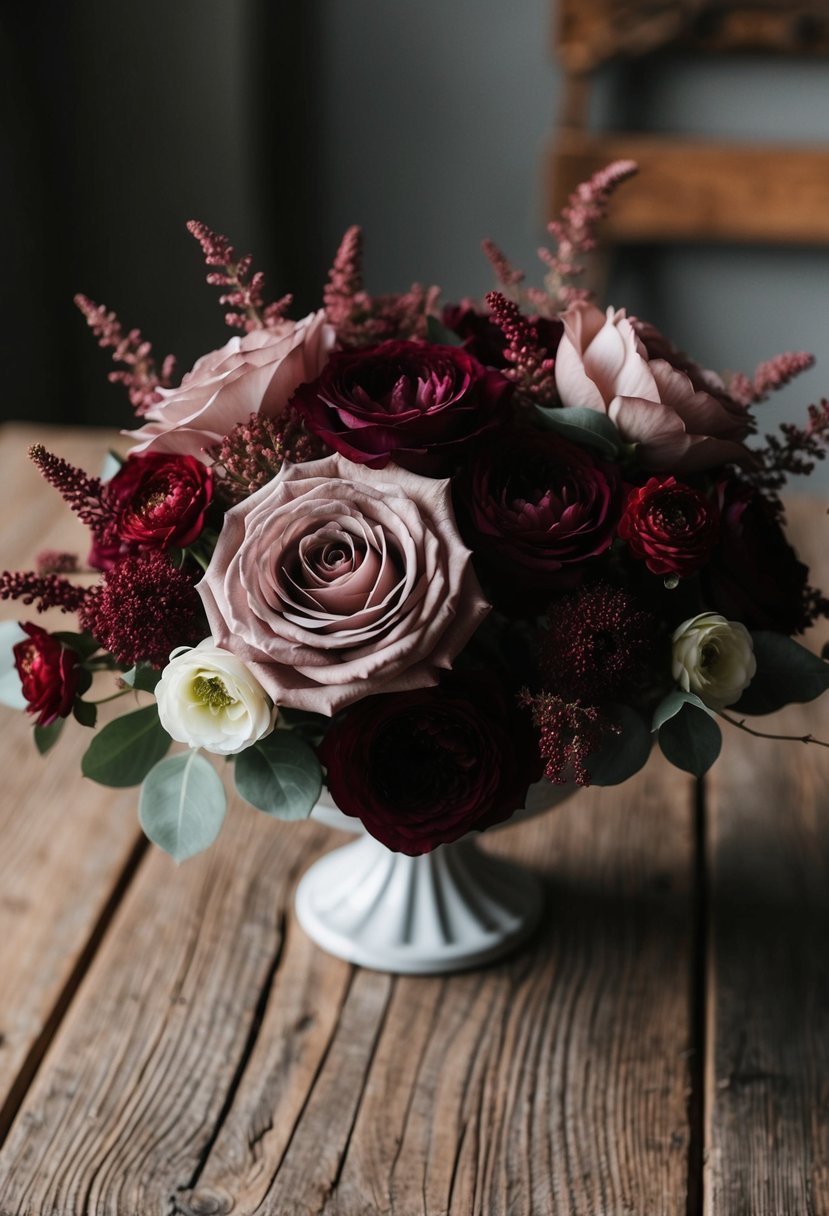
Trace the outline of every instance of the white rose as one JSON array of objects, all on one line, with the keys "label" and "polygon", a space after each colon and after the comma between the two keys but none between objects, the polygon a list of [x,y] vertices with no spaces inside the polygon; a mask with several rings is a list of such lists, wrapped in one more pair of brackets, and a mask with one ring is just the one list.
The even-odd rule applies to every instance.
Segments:
[{"label": "white rose", "polygon": [[181,647],[173,652],[155,691],[161,724],[174,740],[215,753],[228,755],[238,753],[270,733],[275,724],[277,711],[263,688],[244,662],[208,638],[193,648]]},{"label": "white rose", "polygon": [[695,693],[710,709],[721,709],[737,701],[754,676],[756,667],[751,636],[745,626],[738,622],[729,621],[714,612],[705,612],[683,622],[673,633],[672,675],[684,691]]}]

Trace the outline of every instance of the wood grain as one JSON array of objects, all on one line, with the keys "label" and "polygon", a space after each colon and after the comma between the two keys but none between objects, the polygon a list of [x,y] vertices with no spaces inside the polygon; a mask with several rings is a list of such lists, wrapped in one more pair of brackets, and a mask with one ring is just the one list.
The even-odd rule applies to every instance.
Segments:
[{"label": "wood grain", "polygon": [[[47,761],[37,754],[31,739],[31,719],[23,713],[0,707],[3,739],[2,796],[0,800],[0,1129],[1,1139],[103,931],[115,902],[144,850],[134,811],[134,794],[80,783],[79,761],[90,734],[72,722]],[[44,548],[70,549],[86,543],[85,532],[26,458],[26,447],[37,437],[96,468],[113,436],[97,431],[80,437],[78,432],[6,425],[0,432],[0,568],[32,568],[34,554]],[[0,601],[0,619],[34,618],[35,610]],[[64,629],[74,623],[58,613],[47,618]]]},{"label": "wood grain", "polygon": [[[829,821],[829,751],[800,743],[768,742],[730,730],[722,758],[711,774],[709,803],[711,912],[708,1011],[706,1214],[710,1216],[774,1216],[791,1213],[825,1216],[829,1211]],[[790,513],[803,555],[825,587],[829,583],[824,506],[799,502]],[[821,701],[749,722],[757,729],[829,738],[829,697]],[[816,649],[829,638],[829,625],[824,621],[810,637]]]},{"label": "wood grain", "polygon": [[688,1140],[690,788],[658,761],[623,790],[582,793],[551,815],[496,835],[493,846],[545,872],[550,903],[543,930],[529,950],[504,964],[452,978],[391,978],[330,960],[310,944],[294,923],[290,900],[297,875],[331,836],[312,825],[288,827],[236,806],[215,850],[177,870],[160,854],[149,856],[127,894],[12,1129],[0,1161],[0,1210],[5,1216],[44,1213],[315,1213],[342,1216],[382,1213],[562,1213],[632,1212],[684,1214]]}]

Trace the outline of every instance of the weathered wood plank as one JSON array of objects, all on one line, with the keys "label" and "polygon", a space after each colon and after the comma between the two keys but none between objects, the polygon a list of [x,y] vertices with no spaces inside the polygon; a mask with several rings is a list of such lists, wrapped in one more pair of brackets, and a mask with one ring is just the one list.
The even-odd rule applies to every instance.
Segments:
[{"label": "weathered wood plank", "polygon": [[[705,1202],[707,1216],[779,1216],[783,1213],[829,1214],[829,808],[829,751],[792,742],[759,741],[732,729],[710,783],[711,943],[708,1031]],[[822,505],[795,502],[790,513],[802,554],[826,585],[829,576]],[[829,697],[749,723],[771,733],[812,734],[829,740]],[[829,638],[829,626],[824,622],[811,635],[815,649]]]},{"label": "weathered wood plank", "polygon": [[[80,783],[79,762],[89,734],[72,722],[47,761],[36,754],[31,737],[31,718],[0,706],[3,736],[3,792],[0,798],[0,1119],[1,1140],[121,891],[137,863],[143,847],[134,812],[134,796]],[[35,553],[43,548],[80,549],[86,542],[85,532],[26,458],[26,449],[37,437],[65,452],[70,459],[98,466],[112,438],[111,434],[6,425],[0,432],[0,568],[31,568]],[[32,618],[35,610],[0,601],[0,619]],[[66,628],[70,622],[58,613],[45,619]]]}]

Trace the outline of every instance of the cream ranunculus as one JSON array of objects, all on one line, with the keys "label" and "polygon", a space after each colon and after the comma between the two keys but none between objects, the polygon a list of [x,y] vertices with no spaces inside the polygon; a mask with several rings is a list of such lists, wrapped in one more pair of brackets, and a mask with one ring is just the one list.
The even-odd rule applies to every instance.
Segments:
[{"label": "cream ranunculus", "polygon": [[173,739],[218,754],[236,754],[271,732],[275,724],[277,711],[262,686],[244,662],[208,638],[193,648],[182,647],[174,651],[155,690],[160,721]]},{"label": "cream ranunculus", "polygon": [[684,691],[695,693],[710,709],[721,709],[736,702],[755,674],[756,670],[752,638],[742,623],[729,621],[715,612],[705,612],[683,622],[673,633],[672,675]]}]

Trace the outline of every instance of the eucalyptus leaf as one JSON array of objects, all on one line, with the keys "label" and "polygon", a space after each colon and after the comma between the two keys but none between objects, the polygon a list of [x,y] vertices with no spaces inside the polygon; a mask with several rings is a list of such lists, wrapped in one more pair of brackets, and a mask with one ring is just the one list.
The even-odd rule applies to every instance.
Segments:
[{"label": "eucalyptus leaf", "polygon": [[52,748],[59,738],[65,724],[65,718],[59,718],[47,726],[43,726],[35,725],[33,735],[36,748],[41,755],[44,755]]},{"label": "eucalyptus leaf", "polygon": [[585,763],[592,784],[598,786],[609,786],[622,783],[644,766],[651,752],[652,739],[646,723],[639,714],[628,706],[619,705],[611,707],[610,716],[620,729],[619,733],[607,733],[600,747],[586,758]]},{"label": "eucalyptus leaf", "polygon": [[719,755],[722,741],[720,728],[708,712],[690,703],[685,703],[678,712],[663,723],[659,730],[659,745],[666,758],[675,766],[699,778],[711,767]]},{"label": "eucalyptus leaf", "polygon": [[154,692],[161,677],[161,671],[147,665],[139,665],[121,674],[121,680],[130,687],[141,691]]},{"label": "eucalyptus leaf", "polygon": [[61,644],[77,653],[83,660],[90,657],[101,648],[99,643],[88,633],[81,633],[65,631],[59,631],[52,634],[55,639],[61,642]]},{"label": "eucalyptus leaf", "polygon": [[600,411],[584,407],[569,407],[551,408],[537,407],[537,415],[546,426],[577,443],[594,447],[603,455],[611,459],[617,457],[623,448],[622,440],[617,428],[608,416]]},{"label": "eucalyptus leaf", "polygon": [[208,848],[218,836],[226,811],[226,795],[222,781],[211,764],[194,748],[185,753],[176,754],[160,761],[151,768],[142,785],[139,804],[139,820],[143,830],[150,840],[171,855],[176,862],[181,862]]},{"label": "eucalyptus leaf", "polygon": [[427,318],[427,325],[426,338],[428,342],[443,345],[458,346],[462,346],[462,339],[453,331],[448,328],[436,317],[429,315]]},{"label": "eucalyptus leaf", "polygon": [[171,742],[170,737],[160,724],[156,705],[154,704],[118,718],[104,726],[93,739],[81,762],[83,775],[105,786],[121,788],[140,784],[158,761],[166,754]]},{"label": "eucalyptus leaf", "polygon": [[312,748],[290,730],[276,730],[238,755],[235,764],[235,785],[241,797],[257,809],[281,819],[294,820],[307,818],[319,797],[322,783],[321,767]]},{"label": "eucalyptus leaf", "polygon": [[813,700],[829,688],[829,664],[798,643],[784,635],[768,631],[752,633],[757,670],[754,677],[735,705],[729,706],[729,710],[750,715],[771,713],[790,703],[801,703]]},{"label": "eucalyptus leaf", "polygon": [[16,621],[2,621],[0,625],[0,704],[13,709],[25,709],[28,704],[24,696],[14,660],[13,648],[17,643],[26,639],[27,635]]},{"label": "eucalyptus leaf", "polygon": [[680,712],[684,705],[689,704],[709,713],[703,701],[695,694],[678,689],[674,689],[662,700],[654,712],[651,729],[655,732],[668,720]]}]

